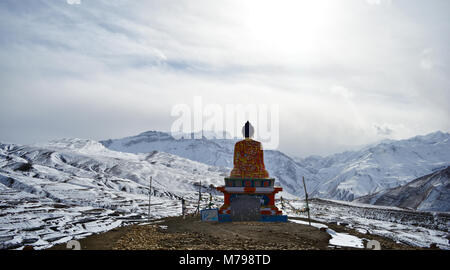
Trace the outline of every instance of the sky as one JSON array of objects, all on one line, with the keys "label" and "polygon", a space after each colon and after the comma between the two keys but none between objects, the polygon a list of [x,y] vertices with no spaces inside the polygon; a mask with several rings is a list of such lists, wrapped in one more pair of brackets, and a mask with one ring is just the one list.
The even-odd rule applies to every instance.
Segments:
[{"label": "sky", "polygon": [[0,5],[0,143],[30,144],[60,138],[74,137],[98,140],[136,135],[147,130],[169,131],[176,118],[170,113],[177,104],[193,105],[195,97],[201,97],[204,104],[262,104],[279,106],[279,150],[295,156],[327,155],[385,139],[403,139],[437,131],[450,132],[450,49],[450,0],[343,0],[247,1],[97,0],[1,0]]}]

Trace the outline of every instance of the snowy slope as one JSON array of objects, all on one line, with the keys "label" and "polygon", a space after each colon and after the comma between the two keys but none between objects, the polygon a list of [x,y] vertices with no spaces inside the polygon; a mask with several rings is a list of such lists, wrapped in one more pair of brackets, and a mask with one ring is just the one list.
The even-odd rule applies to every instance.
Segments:
[{"label": "snowy slope", "polygon": [[[399,242],[414,246],[427,247],[434,243],[440,248],[450,250],[450,236],[449,232],[450,224],[450,213],[427,212],[391,207],[371,205],[359,203],[320,199],[313,199],[308,203],[311,210],[311,217],[313,220],[337,224],[354,229],[366,235],[365,239],[372,239],[371,235],[379,235],[387,237]],[[286,207],[283,211],[291,217],[307,217],[304,213],[299,214]],[[304,207],[304,201],[292,200],[288,203],[296,209]],[[386,249],[382,245],[381,249]]]},{"label": "snowy slope", "polygon": [[[357,151],[350,151],[325,157],[312,156],[304,159],[294,159],[279,151],[265,151],[265,164],[271,176],[276,178],[279,184],[288,192],[297,196],[303,197],[304,193],[301,179],[304,175],[310,196],[350,201],[356,198],[405,184],[412,180],[450,165],[450,134],[439,132],[423,136],[419,136],[406,140],[397,141],[386,140],[378,144],[365,147]],[[149,131],[136,136],[113,140],[101,141],[105,146],[113,150],[134,153],[144,153],[156,150],[169,153],[210,165],[226,167],[231,170],[233,157],[233,148],[236,140],[198,139],[185,139],[178,140],[163,132]]]},{"label": "snowy slope", "polygon": [[154,150],[169,153],[192,160],[207,164],[214,166],[232,167],[233,159],[232,159],[235,141],[231,140],[188,139],[176,139],[167,133],[155,131],[148,131],[135,136],[127,137],[122,139],[101,141],[104,146],[111,150],[132,153],[146,153],[154,151]]},{"label": "snowy slope", "polygon": [[120,153],[109,150],[96,141],[73,139],[65,139],[37,146],[25,146],[0,144],[0,248],[13,248],[29,244],[42,248],[75,238],[79,238],[94,233],[109,230],[128,221],[141,220],[147,217],[148,205],[149,177],[153,176],[152,189],[152,214],[154,218],[177,215],[181,212],[179,198],[184,197],[189,202],[196,202],[198,188],[196,184],[202,180],[203,191],[208,192],[208,185],[221,185],[226,172],[221,168],[210,166],[166,153],[156,152],[141,154]]},{"label": "snowy slope", "polygon": [[[120,139],[100,141],[104,146],[112,150],[131,153],[147,153],[155,150],[169,153],[192,160],[210,165],[224,167],[229,174],[233,166],[233,160],[234,146],[237,140],[223,139],[188,139],[188,136],[183,139],[176,139],[168,134],[163,132],[153,131],[148,131],[135,136],[128,137]],[[302,175],[306,179],[308,187],[315,188],[320,182],[310,171],[296,163],[292,158],[279,151],[265,151],[264,156],[266,168],[271,176],[276,178],[276,184],[282,186],[286,192],[300,196],[304,195],[302,180]]]},{"label": "snowy slope", "polygon": [[[208,185],[223,185],[223,178],[229,174],[230,168],[219,166],[212,166],[175,155],[155,150],[153,144],[163,150],[189,154],[189,148],[202,148],[205,160],[220,163],[218,156],[226,156],[227,151],[232,151],[234,140],[175,140],[161,133],[152,132],[150,138],[144,136],[141,147],[150,144],[144,153],[127,153],[113,151],[104,147],[109,143],[77,139],[62,139],[39,145],[27,146],[0,144],[0,248],[18,248],[28,245],[43,248],[114,228],[138,220],[146,220],[148,208],[149,177],[153,176],[151,217],[156,218],[180,214],[181,209],[179,197],[187,199],[188,209],[193,210],[196,205],[198,182],[202,180],[203,192],[213,192],[215,205],[221,205],[222,199]],[[344,163],[345,159],[324,159],[318,158],[305,165],[296,162],[291,158],[278,151],[265,151],[266,165],[271,173],[285,189],[303,195],[301,176],[305,175],[309,190],[316,193],[325,181],[314,178],[314,173],[318,175],[323,168],[337,166],[332,161],[339,161]],[[423,163],[432,168],[446,158],[439,155],[440,151],[430,153]],[[437,137],[434,143],[428,138],[424,141],[431,145],[428,149],[433,150],[436,143],[445,150],[448,142]],[[206,156],[215,149],[223,151],[212,158]],[[325,209],[321,214],[322,218],[338,214],[329,212]],[[417,149],[424,145],[423,140],[418,142]],[[351,161],[351,153],[342,153]],[[384,226],[385,221],[380,221],[380,226]],[[364,208],[363,213],[372,212]],[[425,151],[421,151],[420,155],[426,155]],[[371,151],[370,147],[362,151]],[[109,146],[115,142],[110,141]]]},{"label": "snowy slope", "polygon": [[450,212],[450,167],[419,178],[403,186],[379,192],[375,194],[362,197],[357,199],[356,202],[367,203],[378,205],[387,205],[415,209],[423,211],[437,211]]},{"label": "snowy slope", "polygon": [[418,136],[407,140],[393,141],[387,141],[374,145],[366,147],[358,151],[351,151],[337,154],[322,158],[315,156],[297,160],[298,164],[306,168],[323,181],[311,194],[316,197],[343,200],[351,200],[363,196],[403,185],[415,179],[446,167],[450,165],[450,134],[439,132],[423,136]]}]

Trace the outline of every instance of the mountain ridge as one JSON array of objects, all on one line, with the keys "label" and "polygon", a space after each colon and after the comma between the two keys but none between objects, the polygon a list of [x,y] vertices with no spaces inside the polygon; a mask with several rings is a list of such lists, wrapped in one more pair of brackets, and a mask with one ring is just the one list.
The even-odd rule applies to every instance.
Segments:
[{"label": "mountain ridge", "polygon": [[450,212],[450,165],[446,168],[418,178],[404,185],[391,189],[385,190],[369,195],[361,197],[354,201],[357,202],[375,205],[386,205],[423,211],[433,211]]},{"label": "mountain ridge", "polygon": [[[133,136],[124,142],[134,141],[129,146],[147,143],[146,153],[128,153],[109,149],[102,143],[91,140],[66,138],[35,145],[0,144],[0,218],[0,249],[19,247],[27,243],[41,248],[96,233],[109,230],[127,222],[144,219],[148,212],[149,194],[152,194],[152,219],[180,214],[180,198],[184,198],[192,212],[197,205],[199,181],[204,192],[210,192],[216,206],[223,204],[220,195],[212,186],[223,185],[223,178],[229,175],[230,167],[211,165],[155,149],[149,141],[163,150],[190,154],[194,153],[212,163],[232,159],[234,140],[174,140],[162,133],[148,133],[140,137],[152,137],[138,143]],[[264,152],[266,167],[284,189],[280,196],[287,198],[303,195],[303,184],[301,179],[304,175],[310,197],[328,197],[334,199],[355,197],[356,193],[371,195],[370,183],[384,191],[388,185],[376,177],[389,173],[395,187],[411,183],[413,175],[439,168],[448,163],[448,133],[434,136],[420,137],[410,141],[397,141],[392,144],[387,143],[353,152],[345,152],[326,159],[310,158],[303,167],[291,157],[279,151],[270,150]],[[432,192],[420,210],[446,211],[449,187],[442,185],[438,190],[442,196]],[[326,179],[317,177],[328,174],[336,178]],[[151,176],[153,180],[151,190],[148,183]],[[397,179],[400,174],[405,184]],[[395,162],[398,156],[403,163]]]},{"label": "mountain ridge", "polygon": [[[276,178],[281,185],[285,187],[286,191],[300,197],[304,197],[303,185],[300,178],[305,177],[310,196],[348,201],[383,190],[403,185],[416,178],[433,172],[450,164],[450,134],[438,131],[425,135],[420,135],[404,140],[387,140],[366,146],[359,150],[341,152],[326,157],[312,156],[302,159],[292,157],[278,150],[265,151],[265,163],[270,175]],[[238,140],[222,139],[176,139],[165,132],[149,131],[136,135],[119,139],[99,141],[111,150],[135,153],[157,150],[166,152],[214,166],[232,168],[234,144]]]}]

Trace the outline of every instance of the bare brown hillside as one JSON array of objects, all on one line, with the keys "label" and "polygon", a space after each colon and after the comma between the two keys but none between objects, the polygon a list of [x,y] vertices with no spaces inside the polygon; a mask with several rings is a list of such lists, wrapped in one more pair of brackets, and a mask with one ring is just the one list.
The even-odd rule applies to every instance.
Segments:
[{"label": "bare brown hillside", "polygon": [[[107,250],[111,249],[126,250],[209,250],[260,250],[264,249],[277,250],[312,250],[335,249],[351,249],[353,248],[337,247],[329,245],[330,235],[325,231],[317,228],[291,222],[285,223],[244,222],[222,223],[211,223],[201,222],[198,217],[188,217],[184,219],[180,217],[167,218],[145,225],[134,225],[117,228],[105,233],[90,236],[84,239],[79,240],[83,249]],[[346,232],[364,239],[380,241],[382,249],[418,249],[403,244],[399,244],[389,239],[379,236],[362,234],[342,226],[327,224],[330,228],[338,232]],[[66,245],[62,244],[50,249],[66,249]]]}]

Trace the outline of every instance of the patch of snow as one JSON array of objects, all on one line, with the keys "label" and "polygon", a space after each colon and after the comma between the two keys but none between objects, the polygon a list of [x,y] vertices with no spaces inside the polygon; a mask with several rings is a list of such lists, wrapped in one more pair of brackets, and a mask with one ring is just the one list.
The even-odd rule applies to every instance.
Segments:
[{"label": "patch of snow", "polygon": [[[329,241],[329,244],[335,246],[348,247],[361,248],[365,248],[361,239],[355,236],[345,233],[340,233],[333,230],[329,228],[328,227],[327,225],[319,223],[311,222],[311,226],[314,227],[321,229],[319,228],[327,228],[326,231],[332,237]],[[292,222],[309,226],[309,222],[293,219],[289,219],[290,222]]]},{"label": "patch of snow", "polygon": [[348,247],[361,248],[365,248],[361,239],[355,236],[345,233],[338,233],[331,229],[327,229],[327,233],[329,233],[332,238],[330,239],[329,244],[336,246]]},{"label": "patch of snow", "polygon": [[311,222],[311,224],[308,224],[310,223],[302,220],[290,219],[289,220],[290,222],[294,222],[294,223],[306,225],[318,228],[318,229],[323,228],[328,228],[328,226],[324,224]]}]

